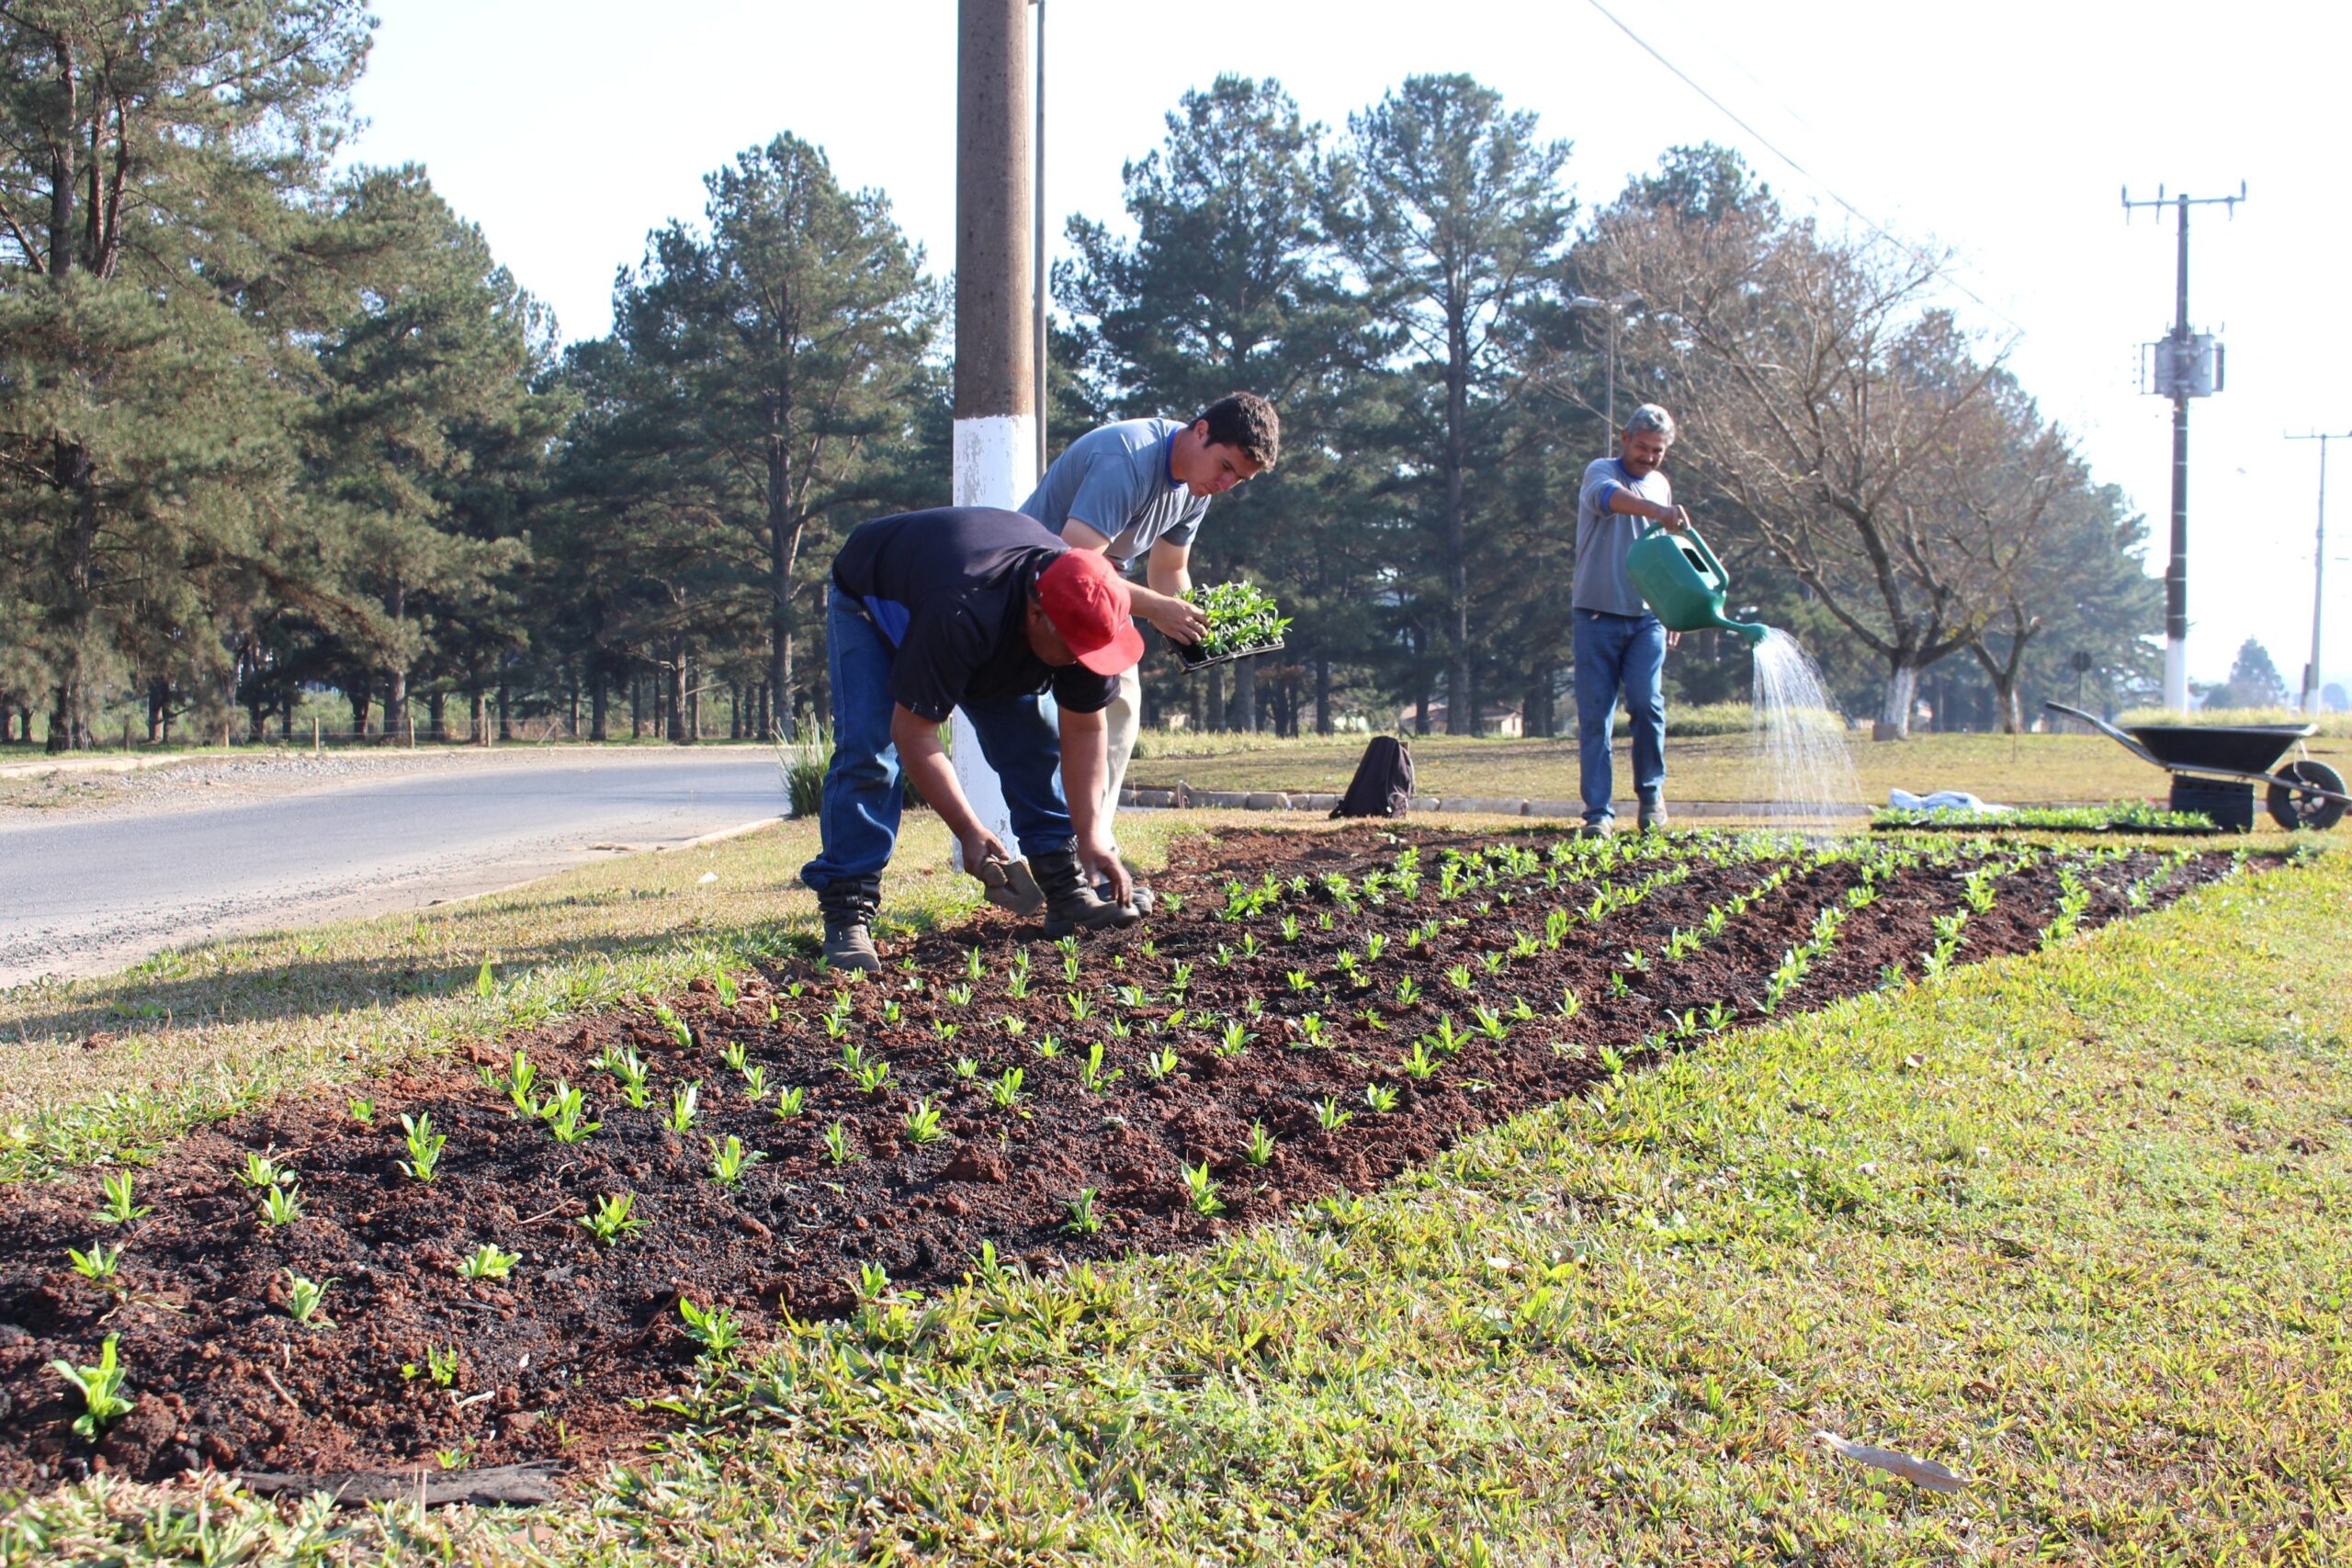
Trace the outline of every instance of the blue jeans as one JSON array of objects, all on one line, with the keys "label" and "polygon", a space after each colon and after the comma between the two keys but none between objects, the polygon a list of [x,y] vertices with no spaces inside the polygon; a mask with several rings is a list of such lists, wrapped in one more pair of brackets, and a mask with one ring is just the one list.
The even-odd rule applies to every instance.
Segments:
[{"label": "blue jeans", "polygon": [[[854,600],[830,589],[827,625],[834,746],[824,783],[820,818],[821,851],[801,872],[801,881],[821,896],[838,884],[873,893],[896,844],[903,799],[903,774],[889,728],[895,705],[889,687],[895,650]],[[1041,711],[1035,695],[967,703],[960,708],[983,757],[1000,777],[1021,852],[1029,856],[1073,848],[1076,838],[1058,779],[1059,748],[1057,729]]]},{"label": "blue jeans", "polygon": [[1578,608],[1572,611],[1574,679],[1579,726],[1581,788],[1585,821],[1594,823],[1613,820],[1611,738],[1617,697],[1622,688],[1632,728],[1632,761],[1636,796],[1646,802],[1660,799],[1665,778],[1662,677],[1666,633],[1655,615],[1626,616]]}]

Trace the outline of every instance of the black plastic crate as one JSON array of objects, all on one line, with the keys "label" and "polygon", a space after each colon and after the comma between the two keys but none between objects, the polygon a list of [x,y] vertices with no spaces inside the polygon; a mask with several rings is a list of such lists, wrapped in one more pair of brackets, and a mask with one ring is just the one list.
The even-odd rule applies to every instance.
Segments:
[{"label": "black plastic crate", "polygon": [[2255,817],[2255,786],[2250,783],[2197,778],[2176,774],[2171,786],[2170,809],[2178,812],[2202,812],[2222,831],[2251,832]]}]

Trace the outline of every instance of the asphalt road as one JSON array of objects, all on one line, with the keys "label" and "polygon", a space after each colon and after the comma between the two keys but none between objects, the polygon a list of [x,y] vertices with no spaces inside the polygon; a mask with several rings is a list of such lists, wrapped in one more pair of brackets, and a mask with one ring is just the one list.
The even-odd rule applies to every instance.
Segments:
[{"label": "asphalt road", "polygon": [[782,812],[775,761],[763,750],[732,750],[477,767],[311,789],[259,799],[150,814],[0,822],[0,987],[43,976],[110,972],[173,945],[213,936],[409,908],[514,884],[619,850],[662,848]]}]

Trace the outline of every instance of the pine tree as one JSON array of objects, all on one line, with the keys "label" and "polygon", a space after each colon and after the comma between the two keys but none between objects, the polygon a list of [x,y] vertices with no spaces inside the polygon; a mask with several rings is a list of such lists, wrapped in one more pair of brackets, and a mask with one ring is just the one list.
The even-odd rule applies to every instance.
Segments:
[{"label": "pine tree", "polygon": [[[1349,369],[1368,365],[1381,352],[1363,301],[1347,291],[1329,230],[1350,172],[1323,152],[1324,128],[1306,121],[1280,83],[1227,75],[1180,99],[1163,145],[1125,167],[1125,205],[1137,237],[1125,243],[1100,224],[1074,219],[1068,231],[1077,257],[1058,271],[1056,292],[1076,316],[1086,378],[1125,416],[1187,418],[1225,392],[1251,389],[1274,400],[1283,422],[1283,456],[1274,471],[1217,501],[1192,553],[1196,581],[1246,573],[1270,581],[1298,632],[1276,679],[1295,683],[1304,666],[1314,670],[1319,723],[1329,725],[1330,663],[1363,642],[1343,534],[1356,522],[1340,493],[1355,479],[1335,458],[1332,438],[1343,411],[1336,392]],[[1236,665],[1236,702],[1227,714],[1233,728],[1255,728],[1260,660]],[[1068,425],[1064,444],[1086,427]]]},{"label": "pine tree", "polygon": [[707,177],[706,234],[674,223],[652,235],[644,265],[625,277],[616,299],[616,334],[628,354],[676,387],[676,446],[700,453],[727,482],[714,502],[707,547],[763,589],[769,641],[768,677],[781,724],[789,731],[801,598],[818,585],[803,566],[812,527],[845,528],[889,488],[885,451],[910,440],[925,390],[920,367],[938,328],[942,301],[877,191],[843,191],[820,150],[786,133]]},{"label": "pine tree", "polygon": [[287,330],[257,308],[287,288],[279,273],[311,225],[298,200],[315,192],[347,119],[345,94],[363,61],[369,22],[360,0],[238,0],[157,5],[127,0],[25,0],[0,9],[0,479],[38,618],[28,642],[50,689],[51,750],[87,742],[93,684],[120,668],[130,633],[160,608],[178,618],[187,647],[215,634],[176,593],[157,602],[151,586],[182,573],[254,558],[259,525],[290,473],[284,392],[272,375]]},{"label": "pine tree", "polygon": [[1428,476],[1417,498],[1430,536],[1424,559],[1442,596],[1420,624],[1446,659],[1449,732],[1470,733],[1478,727],[1474,670],[1487,628],[1474,610],[1474,560],[1487,541],[1473,536],[1474,487],[1481,458],[1497,451],[1498,424],[1529,384],[1518,372],[1528,311],[1558,289],[1573,206],[1559,186],[1569,145],[1539,138],[1534,115],[1507,109],[1499,94],[1459,74],[1411,77],[1368,111],[1350,117],[1351,152],[1359,173],[1344,237],[1350,254],[1368,287],[1374,313],[1401,326],[1412,395],[1404,404],[1412,450],[1428,455],[1411,466]]}]

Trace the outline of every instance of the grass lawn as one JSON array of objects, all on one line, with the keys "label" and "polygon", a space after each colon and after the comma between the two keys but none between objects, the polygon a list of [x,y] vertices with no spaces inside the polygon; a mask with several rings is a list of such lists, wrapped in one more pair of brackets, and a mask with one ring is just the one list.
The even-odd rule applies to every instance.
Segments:
[{"label": "grass lawn", "polygon": [[[280,1510],[225,1494],[92,1483],[0,1513],[0,1566],[65,1562],[2330,1562],[2352,1542],[2352,953],[2343,940],[2352,856],[2332,843],[2304,864],[2242,875],[2154,917],[1713,1042],[1671,1064],[1481,1135],[1412,1179],[1178,1259],[1141,1258],[1039,1280],[1000,1271],[929,1301],[883,1298],[845,1324],[816,1325],[683,1397],[663,1451],[586,1480],[577,1504],[532,1513]],[[121,1153],[225,1109],[771,951],[814,916],[788,878],[810,845],[798,825],[704,850],[588,867],[517,892],[405,918],[219,945],[104,979],[0,993],[0,1158],[16,1179]],[[1951,1495],[1925,1492],[1827,1452],[1821,1429],[1940,1461],[1972,1483]],[[892,883],[902,919],[939,919],[966,901],[940,871]],[[1186,822],[1155,813],[1128,835],[1146,860]],[[923,819],[905,863],[938,861],[939,829]]]},{"label": "grass lawn", "polygon": [[[1923,793],[1940,788],[1962,789],[2002,803],[2160,798],[2169,790],[2169,777],[2104,737],[2075,735],[1924,735],[1906,742],[1872,744],[1864,732],[1849,747],[1862,792],[1859,804],[1884,806],[1891,787]],[[1181,780],[1198,789],[1335,793],[1345,788],[1366,743],[1364,735],[1296,738],[1148,732],[1142,739],[1127,781],[1136,787],[1171,787]],[[1433,795],[1576,798],[1579,789],[1576,741],[1433,736],[1411,740],[1419,791]],[[1669,716],[1668,796],[1672,801],[1756,801],[1769,788],[1755,768],[1748,737],[1736,733],[1676,738]],[[2352,737],[2322,735],[2310,743],[2312,755],[2352,778]],[[1613,760],[1620,796],[1631,795],[1630,752],[1621,734]]]}]

